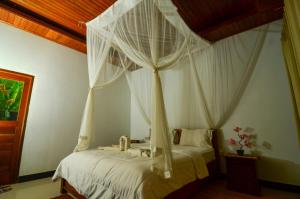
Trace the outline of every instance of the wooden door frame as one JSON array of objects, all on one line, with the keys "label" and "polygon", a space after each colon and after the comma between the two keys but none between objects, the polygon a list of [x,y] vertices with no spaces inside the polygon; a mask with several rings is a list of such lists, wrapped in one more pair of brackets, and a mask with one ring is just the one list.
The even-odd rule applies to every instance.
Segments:
[{"label": "wooden door frame", "polygon": [[[24,85],[23,92],[21,102],[18,115],[18,121],[20,121],[22,125],[17,128],[21,128],[20,131],[20,135],[19,137],[20,139],[16,141],[17,147],[14,147],[13,152],[14,150],[14,156],[12,161],[16,162],[15,163],[12,167],[12,181],[15,182],[17,181],[19,175],[19,171],[20,167],[21,157],[25,132],[28,113],[30,102],[33,84],[34,78],[34,76],[32,75],[22,73],[8,70],[4,69],[0,69],[0,77],[2,78],[25,82],[24,83]],[[22,98],[26,96],[26,99]],[[24,94],[29,93],[26,95]]]}]

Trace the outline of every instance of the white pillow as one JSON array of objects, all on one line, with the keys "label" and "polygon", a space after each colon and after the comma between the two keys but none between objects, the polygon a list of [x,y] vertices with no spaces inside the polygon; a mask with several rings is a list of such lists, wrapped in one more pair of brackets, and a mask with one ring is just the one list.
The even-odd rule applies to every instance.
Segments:
[{"label": "white pillow", "polygon": [[211,147],[209,140],[208,131],[207,129],[182,129],[180,140],[180,145],[190,146],[207,147]]}]

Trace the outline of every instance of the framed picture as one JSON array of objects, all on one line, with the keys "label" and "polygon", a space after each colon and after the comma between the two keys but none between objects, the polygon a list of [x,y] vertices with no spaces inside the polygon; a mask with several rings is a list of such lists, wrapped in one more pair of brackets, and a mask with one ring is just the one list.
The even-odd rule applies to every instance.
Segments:
[{"label": "framed picture", "polygon": [[24,82],[0,77],[0,120],[3,121],[17,121],[19,111],[23,92],[24,86]]}]

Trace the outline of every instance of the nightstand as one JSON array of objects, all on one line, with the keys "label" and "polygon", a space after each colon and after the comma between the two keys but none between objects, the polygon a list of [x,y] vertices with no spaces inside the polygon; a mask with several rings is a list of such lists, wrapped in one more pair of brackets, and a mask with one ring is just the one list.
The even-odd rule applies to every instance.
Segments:
[{"label": "nightstand", "polygon": [[260,190],[260,185],[257,177],[256,162],[258,158],[254,156],[244,155],[246,156],[240,156],[235,154],[227,153],[229,154],[225,154],[227,171],[227,189],[237,191],[254,195],[260,195],[261,189]]}]

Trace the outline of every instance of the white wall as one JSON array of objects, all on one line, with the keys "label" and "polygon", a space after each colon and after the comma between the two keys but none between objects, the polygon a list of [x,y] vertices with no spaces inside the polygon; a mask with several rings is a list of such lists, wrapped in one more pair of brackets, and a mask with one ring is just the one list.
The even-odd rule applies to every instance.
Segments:
[{"label": "white wall", "polygon": [[144,138],[149,136],[149,126],[145,121],[139,110],[138,106],[137,106],[133,95],[131,95],[131,109],[130,116],[131,118],[130,123],[131,121],[130,130],[130,137],[134,139],[144,139]]},{"label": "white wall", "polygon": [[[261,179],[292,184],[300,185],[300,148],[297,142],[297,136],[290,90],[281,47],[281,32],[270,32],[268,34],[257,65],[247,88],[239,104],[233,114],[223,128],[223,132],[226,140],[230,137],[234,137],[234,133],[232,129],[236,126],[254,128],[254,132],[257,136],[258,153],[262,156],[258,165],[259,175]],[[276,28],[276,24],[270,27],[272,29]]]},{"label": "white wall", "polygon": [[[280,31],[268,33],[267,37],[255,70],[247,88],[239,104],[232,115],[222,129],[225,139],[236,136],[232,129],[236,126],[254,128],[254,132],[257,136],[258,153],[262,156],[258,165],[259,177],[266,180],[286,183],[300,185],[300,148],[297,142],[297,137],[290,91],[282,53],[280,39],[281,35],[280,30],[280,21],[272,25],[269,29]],[[141,117],[133,100],[131,108],[131,137],[144,138],[148,133],[148,127]],[[271,148],[265,147],[262,145],[271,146]],[[169,88],[175,91],[177,88]]]},{"label": "white wall", "polygon": [[77,141],[77,136],[88,87],[86,55],[23,31],[1,23],[0,28],[0,67],[6,69],[30,74],[35,76],[29,111],[28,115],[21,160],[20,175],[25,175],[47,171],[54,170],[60,160],[71,152]]},{"label": "white wall", "polygon": [[[0,67],[7,69],[34,75],[35,77],[29,110],[21,160],[20,175],[25,175],[54,170],[57,166],[60,160],[72,152],[77,142],[81,119],[88,90],[88,79],[86,58],[86,54],[81,53],[23,31],[4,24],[0,24]],[[96,137],[100,144],[107,145],[115,142],[119,134],[128,133],[130,125],[129,119],[130,99],[127,84],[121,79],[111,86],[110,90],[97,91],[96,96],[97,105],[101,108],[96,111],[97,125],[97,131],[102,133]],[[103,136],[108,132],[107,136]]]},{"label": "white wall", "polygon": [[95,105],[97,107],[95,110],[95,124],[96,122],[95,131],[96,131],[93,146],[103,146],[111,144],[118,144],[121,135],[130,135],[130,92],[125,77],[122,77],[112,84],[100,90],[96,90],[95,93],[96,102]]}]

